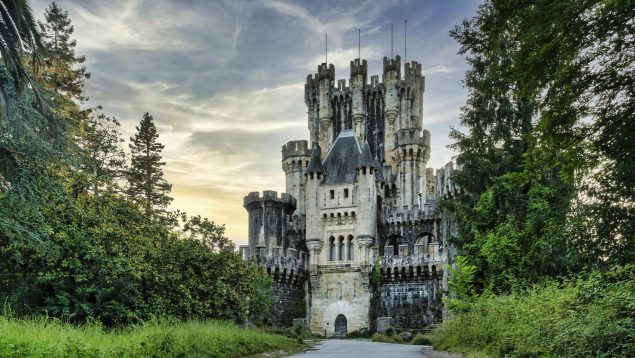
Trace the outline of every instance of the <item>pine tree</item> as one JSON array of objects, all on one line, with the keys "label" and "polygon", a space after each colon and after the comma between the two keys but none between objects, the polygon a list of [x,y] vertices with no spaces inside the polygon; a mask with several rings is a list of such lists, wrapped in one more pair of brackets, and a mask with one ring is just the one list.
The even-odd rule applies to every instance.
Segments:
[{"label": "pine tree", "polygon": [[131,165],[128,178],[129,184],[128,193],[133,200],[140,204],[147,214],[151,214],[154,212],[162,212],[173,199],[168,195],[171,189],[171,185],[167,183],[163,176],[163,172],[162,167],[166,164],[162,160],[161,152],[165,146],[157,141],[159,137],[156,127],[153,122],[153,118],[150,114],[146,112],[137,129],[135,136],[130,138],[131,142],[129,146],[131,150]]},{"label": "pine tree", "polygon": [[90,79],[90,74],[82,64],[85,62],[85,56],[76,56],[75,52],[76,40],[71,38],[74,30],[67,12],[62,10],[54,1],[45,12],[46,23],[39,22],[43,40],[43,48],[41,52],[41,60],[35,75],[36,80],[47,90],[55,92],[58,96],[54,100],[54,105],[60,105],[63,113],[75,118],[86,118],[88,113],[80,111],[76,102],[82,103],[88,99],[85,94],[84,89],[85,80]]}]

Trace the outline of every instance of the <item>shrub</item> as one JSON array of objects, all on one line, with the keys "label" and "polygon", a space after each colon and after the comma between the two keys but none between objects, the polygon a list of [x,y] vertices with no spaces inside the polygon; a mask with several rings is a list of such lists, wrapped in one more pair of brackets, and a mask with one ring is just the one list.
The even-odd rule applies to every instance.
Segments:
[{"label": "shrub", "polygon": [[432,343],[431,337],[427,335],[425,335],[421,333],[417,333],[413,338],[411,342],[411,344],[416,345],[431,345]]},{"label": "shrub", "polygon": [[371,339],[373,342],[392,343],[396,343],[392,337],[382,334],[376,333],[372,335]]},{"label": "shrub", "polygon": [[583,278],[573,279],[563,283],[547,282],[525,291],[506,295],[492,296],[484,295],[468,305],[469,309],[456,313],[452,318],[439,325],[433,332],[435,348],[447,350],[482,352],[495,356],[635,356],[635,265],[622,266],[604,274],[595,273]]}]

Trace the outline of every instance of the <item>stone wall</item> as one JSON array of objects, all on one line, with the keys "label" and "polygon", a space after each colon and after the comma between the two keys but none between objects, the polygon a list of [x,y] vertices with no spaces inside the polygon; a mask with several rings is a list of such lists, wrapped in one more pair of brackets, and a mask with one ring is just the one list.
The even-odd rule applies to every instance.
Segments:
[{"label": "stone wall", "polygon": [[305,286],[306,280],[302,279],[294,283],[274,282],[272,289],[273,302],[272,307],[272,324],[277,327],[292,327],[294,319],[301,318],[305,318],[306,314],[306,295]]},{"label": "stone wall", "polygon": [[430,325],[441,321],[442,317],[442,290],[440,280],[432,280],[409,282],[384,282],[379,290],[380,297],[371,308],[374,312],[376,317],[392,317],[392,326],[398,329],[411,330],[423,330]]}]

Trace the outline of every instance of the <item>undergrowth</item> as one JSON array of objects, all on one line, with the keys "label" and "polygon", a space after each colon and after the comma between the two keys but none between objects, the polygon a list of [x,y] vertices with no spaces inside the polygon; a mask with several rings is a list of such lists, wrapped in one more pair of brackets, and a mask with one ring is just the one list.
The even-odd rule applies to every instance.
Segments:
[{"label": "undergrowth", "polygon": [[166,320],[157,320],[141,325],[134,325],[122,329],[106,330],[98,323],[91,323],[80,326],[70,325],[59,320],[46,318],[20,319],[8,317],[0,317],[0,357],[144,357],[243,357],[271,351],[283,351],[294,352],[303,348],[303,344],[293,339],[261,330],[239,327],[231,323],[222,321],[194,321],[182,322]]}]

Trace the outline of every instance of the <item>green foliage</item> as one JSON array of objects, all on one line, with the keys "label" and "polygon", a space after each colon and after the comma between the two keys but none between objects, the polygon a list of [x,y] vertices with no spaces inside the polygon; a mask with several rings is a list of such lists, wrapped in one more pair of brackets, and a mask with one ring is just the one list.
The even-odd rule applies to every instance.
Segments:
[{"label": "green foliage", "polygon": [[476,296],[476,292],[474,286],[474,277],[476,270],[476,266],[470,265],[467,258],[462,256],[457,256],[453,266],[449,267],[450,274],[450,278],[448,282],[449,287],[452,293],[452,297],[447,300],[448,308],[453,311],[460,311],[464,309],[464,302],[468,302]]},{"label": "green foliage", "polygon": [[568,357],[591,356],[633,356],[635,352],[635,266],[627,265],[602,274],[596,272],[586,277],[564,282],[547,282],[521,292],[500,296],[484,295],[473,302],[466,302],[470,309],[459,312],[436,328],[433,333],[435,348],[466,352],[484,352],[492,356],[549,356]]},{"label": "green foliage", "polygon": [[470,258],[477,268],[476,281],[478,290],[503,293],[528,287],[544,278],[563,276],[586,267],[602,267],[630,262],[635,255],[635,182],[631,174],[635,168],[633,91],[628,90],[635,82],[635,53],[624,50],[635,46],[633,37],[635,9],[630,2],[589,0],[577,2],[565,0],[555,1],[486,1],[473,18],[464,21],[450,33],[459,42],[470,66],[464,81],[470,92],[461,116],[461,124],[467,129],[465,133],[453,129],[454,148],[460,152],[458,162],[463,166],[454,179],[464,193],[451,202],[444,203],[456,219],[459,227],[459,237],[455,240],[461,254]]},{"label": "green foliage", "polygon": [[416,345],[431,345],[432,343],[432,337],[429,336],[421,333],[417,333],[413,338],[411,341],[411,344]]},{"label": "green foliage", "polygon": [[137,129],[135,136],[130,138],[131,162],[128,179],[129,186],[128,191],[128,195],[135,201],[140,204],[146,214],[151,215],[156,211],[159,213],[163,212],[167,206],[172,200],[168,195],[171,189],[171,185],[167,183],[163,177],[163,172],[162,167],[166,164],[162,160],[161,153],[165,146],[157,141],[159,137],[153,118],[150,114],[146,112]]},{"label": "green foliage", "polygon": [[164,320],[154,320],[144,324],[106,332],[99,324],[88,324],[80,327],[74,326],[52,319],[20,320],[0,317],[0,357],[26,356],[31,357],[83,357],[88,356],[111,357],[186,357],[190,356],[235,357],[249,356],[265,352],[283,350],[287,352],[295,352],[304,347],[296,341],[281,336],[254,329],[240,328],[230,323],[217,321],[192,321],[184,322]]}]

